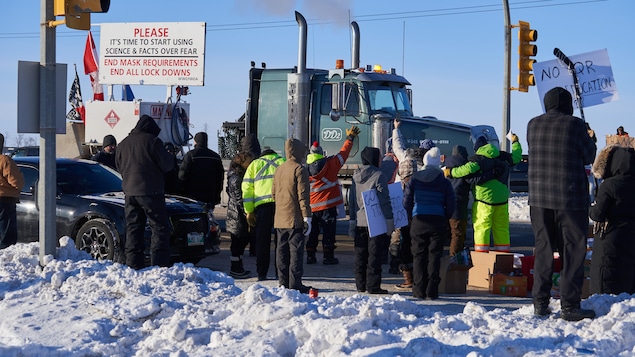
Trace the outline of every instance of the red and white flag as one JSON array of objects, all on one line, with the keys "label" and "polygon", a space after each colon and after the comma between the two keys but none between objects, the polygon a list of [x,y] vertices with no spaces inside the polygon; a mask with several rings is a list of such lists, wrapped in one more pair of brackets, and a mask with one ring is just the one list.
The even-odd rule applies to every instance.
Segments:
[{"label": "red and white flag", "polygon": [[93,100],[98,101],[104,101],[104,97],[103,86],[99,84],[98,71],[99,63],[95,44],[91,33],[89,30],[86,42],[84,57],[84,73],[90,76],[91,83],[93,90]]}]

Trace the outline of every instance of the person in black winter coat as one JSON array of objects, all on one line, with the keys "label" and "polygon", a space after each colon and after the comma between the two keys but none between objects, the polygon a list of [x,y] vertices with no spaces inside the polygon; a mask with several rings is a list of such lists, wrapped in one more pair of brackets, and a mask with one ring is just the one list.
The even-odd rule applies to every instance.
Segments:
[{"label": "person in black winter coat", "polygon": [[231,255],[230,259],[231,265],[229,275],[235,278],[246,278],[250,276],[250,271],[245,270],[243,264],[242,256],[246,247],[250,242],[250,232],[244,211],[244,207],[242,199],[242,191],[241,186],[246,169],[256,156],[252,156],[249,152],[240,152],[233,157],[227,175],[227,185],[226,189],[228,200],[226,219],[226,231],[230,233],[231,241],[230,249]]},{"label": "person in black winter coat", "polygon": [[166,173],[165,178],[165,193],[168,194],[175,194],[173,195],[179,194],[180,189],[179,185],[178,174],[179,171],[178,160],[176,156],[177,152],[176,147],[171,143],[165,143],[165,148],[168,153],[170,153],[173,158],[174,164],[174,168]]},{"label": "person in black winter coat", "polygon": [[116,169],[115,160],[115,154],[117,143],[116,138],[112,135],[107,135],[103,138],[102,145],[102,149],[90,158],[92,161],[96,161],[113,169]]},{"label": "person in black winter coat", "polygon": [[118,146],[116,153],[116,166],[122,177],[122,186],[125,196],[126,238],[125,247],[126,264],[135,269],[145,268],[145,258],[144,253],[145,247],[144,234],[147,221],[152,231],[151,240],[151,265],[167,267],[170,263],[170,250],[169,246],[170,234],[169,223],[165,200],[165,191],[164,174],[173,168],[174,164],[173,157],[165,150],[163,142],[157,137],[161,130],[153,118],[144,114],[130,133]]},{"label": "person in black winter coat", "polygon": [[178,177],[185,196],[208,204],[212,207],[220,203],[222,190],[224,183],[224,169],[221,158],[217,153],[207,147],[208,143],[208,137],[206,132],[198,132],[194,138],[195,144],[194,149],[186,153],[180,166]]},{"label": "person in black winter coat", "polygon": [[[452,257],[463,250],[465,241],[468,217],[468,207],[469,197],[471,189],[471,185],[469,180],[465,178],[447,178],[452,185],[455,197],[455,208],[451,218],[449,220],[451,235],[451,239],[449,252]],[[446,158],[444,163],[446,167],[450,169],[461,166],[467,163],[468,153],[466,147],[459,145],[455,145],[452,150],[452,156]]]},{"label": "person in black winter coat", "polygon": [[635,151],[631,148],[625,148],[617,146],[608,146],[600,151],[591,169],[595,177],[604,180],[599,187],[595,204],[591,207],[589,215],[592,220],[599,223],[602,228],[595,236],[591,264],[591,275],[590,290],[592,294],[619,294],[624,292],[630,294],[635,294],[635,223],[635,184]]}]

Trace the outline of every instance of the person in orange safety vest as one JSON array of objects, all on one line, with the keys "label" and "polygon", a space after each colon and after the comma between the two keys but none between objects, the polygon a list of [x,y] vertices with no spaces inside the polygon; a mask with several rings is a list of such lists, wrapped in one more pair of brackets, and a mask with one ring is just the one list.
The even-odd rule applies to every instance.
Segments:
[{"label": "person in orange safety vest", "polygon": [[337,211],[337,206],[344,203],[338,178],[338,173],[346,161],[352,148],[354,140],[360,132],[359,127],[354,126],[346,130],[347,137],[337,155],[326,157],[318,142],[314,142],[310,148],[310,153],[307,157],[307,162],[310,178],[310,202],[312,214],[312,227],[306,244],[307,258],[307,264],[313,264],[317,263],[316,252],[321,227],[323,233],[322,245],[323,249],[323,265],[330,265],[339,264],[338,259],[334,257],[336,231]]}]

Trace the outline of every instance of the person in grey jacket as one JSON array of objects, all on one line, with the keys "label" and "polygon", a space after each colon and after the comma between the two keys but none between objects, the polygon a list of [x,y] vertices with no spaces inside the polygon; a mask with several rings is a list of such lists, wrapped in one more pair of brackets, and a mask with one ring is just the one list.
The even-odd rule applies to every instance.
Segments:
[{"label": "person in grey jacket", "polygon": [[394,228],[392,209],[388,189],[387,180],[379,168],[381,158],[380,149],[366,146],[361,153],[362,167],[354,171],[352,184],[349,193],[349,212],[350,216],[349,227],[349,235],[354,238],[355,254],[355,279],[357,291],[362,292],[367,291],[371,294],[388,294],[387,290],[381,288],[381,261],[382,247],[386,245],[389,238],[386,233],[371,237],[369,231],[369,223],[366,217],[366,208],[364,204],[363,191],[376,190],[376,204],[381,211],[386,221],[387,232],[392,232]]}]

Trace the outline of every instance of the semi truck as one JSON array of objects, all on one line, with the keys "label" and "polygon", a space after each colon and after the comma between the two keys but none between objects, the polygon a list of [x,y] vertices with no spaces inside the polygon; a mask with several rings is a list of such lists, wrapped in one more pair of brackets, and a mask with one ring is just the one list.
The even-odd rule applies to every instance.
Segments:
[{"label": "semi truck", "polygon": [[[473,140],[483,135],[492,143],[498,146],[499,142],[495,129],[488,125],[471,125],[441,120],[431,116],[418,117],[413,114],[411,102],[412,94],[409,81],[396,73],[395,69],[385,70],[378,66],[360,67],[359,59],[360,47],[360,33],[358,23],[351,21],[352,43],[351,68],[345,69],[343,60],[337,60],[333,69],[306,69],[307,22],[298,11],[295,15],[299,30],[298,63],[296,67],[280,69],[256,68],[253,61],[249,74],[249,90],[245,114],[237,121],[223,123],[223,132],[237,133],[238,139],[229,140],[225,137],[219,137],[219,143],[238,144],[241,137],[248,133],[254,133],[259,140],[261,147],[268,147],[284,155],[284,143],[287,138],[297,138],[308,145],[317,140],[327,155],[337,153],[346,138],[345,130],[354,124],[360,128],[360,133],[348,160],[340,172],[340,176],[347,177],[361,163],[360,152],[366,146],[378,147],[384,155],[386,140],[392,136],[393,120],[401,120],[400,129],[407,147],[417,147],[425,139],[430,139],[440,148],[442,155],[450,155],[453,145],[464,145],[473,154]],[[233,153],[237,148],[225,150],[221,148],[220,152]]]}]

